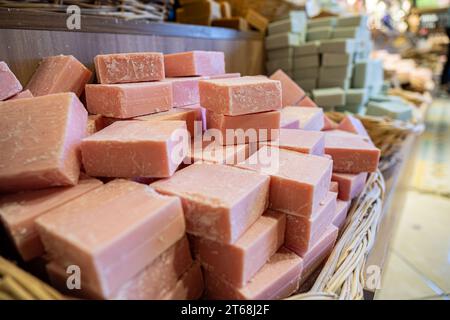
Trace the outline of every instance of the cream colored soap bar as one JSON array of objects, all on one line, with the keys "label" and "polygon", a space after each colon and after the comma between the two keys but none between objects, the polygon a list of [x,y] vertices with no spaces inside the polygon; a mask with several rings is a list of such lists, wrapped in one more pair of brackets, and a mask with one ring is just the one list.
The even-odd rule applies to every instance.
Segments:
[{"label": "cream colored soap bar", "polygon": [[64,268],[71,265],[76,265],[80,267],[83,276],[103,296],[109,296],[142,271],[161,254],[185,235],[185,226],[180,198],[159,195],[152,189],[145,185],[121,179],[110,182],[47,213],[36,220],[36,224],[42,241],[49,257]]},{"label": "cream colored soap bar", "polygon": [[28,83],[25,89],[29,89],[34,96],[41,96],[49,94],[67,92],[74,92],[78,97],[82,94],[86,85],[92,77],[92,72],[88,69],[72,55],[59,55],[45,58],[40,62],[39,66]]},{"label": "cream colored soap bar", "polygon": [[1,143],[0,162],[0,192],[8,192],[32,189],[38,189],[55,186],[62,186],[75,185],[78,181],[80,169],[79,144],[86,133],[87,113],[79,99],[72,93],[63,93],[39,97],[13,100],[0,103],[0,139]]},{"label": "cream colored soap bar", "polygon": [[171,178],[154,182],[151,186],[161,193],[177,196],[182,199],[184,212],[186,220],[188,233],[215,241],[226,243],[233,243],[262,215],[268,204],[269,177],[255,172],[224,165],[204,163],[200,164],[194,164],[176,172]]},{"label": "cream colored soap bar", "polygon": [[135,53],[129,53],[107,54],[97,55],[94,59],[97,77],[99,83],[106,84],[126,83],[137,82],[145,82],[150,81],[161,80],[165,79],[163,54],[158,52],[139,52]]}]

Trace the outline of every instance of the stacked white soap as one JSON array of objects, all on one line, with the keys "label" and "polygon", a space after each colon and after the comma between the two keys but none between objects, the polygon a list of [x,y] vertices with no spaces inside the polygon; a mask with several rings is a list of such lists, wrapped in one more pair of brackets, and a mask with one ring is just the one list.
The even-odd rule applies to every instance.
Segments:
[{"label": "stacked white soap", "polygon": [[269,24],[268,29],[268,36],[266,37],[265,46],[267,53],[266,70],[268,74],[273,74],[276,70],[281,69],[287,74],[292,77],[294,68],[294,63],[293,59],[294,55],[294,49],[305,42],[306,38],[307,19],[305,11],[290,11],[288,14]]}]

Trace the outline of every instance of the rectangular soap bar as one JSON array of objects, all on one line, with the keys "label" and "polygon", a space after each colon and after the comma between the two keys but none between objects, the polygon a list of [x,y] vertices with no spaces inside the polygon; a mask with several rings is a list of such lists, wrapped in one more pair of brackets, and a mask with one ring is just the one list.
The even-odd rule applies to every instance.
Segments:
[{"label": "rectangular soap bar", "polygon": [[357,118],[353,116],[349,115],[348,115],[344,117],[344,118],[339,124],[337,128],[337,129],[357,134],[365,137],[369,137],[369,135],[361,121]]},{"label": "rectangular soap bar", "polygon": [[44,58],[40,63],[37,69],[31,78],[26,87],[28,89],[32,92],[33,96],[39,96],[57,93],[70,92],[74,92],[78,97],[82,94],[86,85],[92,77],[92,72],[73,56],[71,55],[59,55]]},{"label": "rectangular soap bar", "polygon": [[313,93],[314,100],[319,106],[324,107],[328,107],[341,106],[345,105],[345,92],[343,89],[336,87],[332,88],[320,89],[313,90],[312,95]]},{"label": "rectangular soap bar", "polygon": [[1,103],[0,114],[0,139],[1,143],[0,162],[0,192],[10,192],[31,189],[38,189],[55,186],[62,186],[75,185],[78,181],[80,166],[79,144],[86,133],[87,112],[74,93],[62,93],[40,97],[7,101]]},{"label": "rectangular soap bar", "polygon": [[284,107],[281,112],[281,118],[283,119],[287,118],[288,119],[298,119],[300,123],[300,129],[311,131],[320,131],[323,127],[324,123],[323,116],[323,111],[321,108],[305,107]]},{"label": "rectangular soap bar", "polygon": [[297,19],[286,19],[275,21],[269,24],[268,29],[268,34],[270,35],[288,32],[297,33],[301,33],[305,31],[306,23],[306,14],[303,19],[295,18]]},{"label": "rectangular soap bar", "polygon": [[204,290],[204,281],[201,267],[199,262],[194,262],[190,268],[182,275],[173,289],[162,297],[162,300],[196,300],[201,298]]},{"label": "rectangular soap bar", "polygon": [[162,80],[165,78],[163,53],[158,52],[138,52],[134,53],[103,54],[95,56],[94,60],[97,77],[97,80],[102,84],[115,84],[120,83],[143,82]]},{"label": "rectangular soap bar", "polygon": [[357,105],[366,104],[369,98],[368,91],[366,88],[352,88],[346,90],[346,103],[349,104],[353,104]]},{"label": "rectangular soap bar", "polygon": [[333,181],[333,179],[330,184],[330,192],[333,192],[338,193],[339,191],[339,183],[337,181]]},{"label": "rectangular soap bar", "polygon": [[316,88],[317,88],[317,79],[313,78],[309,79],[306,79],[296,80],[296,83],[303,89],[308,92],[310,92]]},{"label": "rectangular soap bar", "polygon": [[183,121],[186,123],[186,127],[189,133],[192,138],[202,133],[203,129],[203,123],[202,110],[199,105],[192,105],[188,107],[178,108],[169,109],[170,110],[133,118],[133,120],[152,121]]},{"label": "rectangular soap bar", "polygon": [[182,107],[200,103],[199,102],[199,89],[198,84],[199,80],[205,79],[210,77],[180,77],[178,78],[167,78],[162,82],[168,82],[172,84],[172,92],[173,96],[172,98],[174,107]]},{"label": "rectangular soap bar", "polygon": [[380,154],[380,150],[373,145],[368,138],[345,136],[329,134],[325,134],[325,153],[330,155],[333,159],[333,172],[350,173],[373,172],[377,170]]},{"label": "rectangular soap bar", "polygon": [[268,205],[269,177],[258,173],[224,165],[203,163],[195,164],[176,172],[170,179],[159,180],[150,185],[163,194],[176,195],[182,199],[185,217],[187,225],[187,231],[191,234],[219,242],[228,243],[234,243],[262,214]]},{"label": "rectangular soap bar", "polygon": [[318,83],[318,87],[319,89],[328,88],[340,88],[344,90],[348,90],[350,86],[351,82],[349,78],[344,78],[340,79],[332,78],[328,79],[321,76],[319,79]]},{"label": "rectangular soap bar", "polygon": [[366,15],[351,15],[347,16],[339,17],[336,24],[338,26],[364,26],[367,24],[368,16]]},{"label": "rectangular soap bar", "polygon": [[268,50],[266,52],[267,56],[267,60],[272,61],[272,60],[287,59],[292,59],[294,54],[294,48],[292,47],[288,47],[284,48],[280,48],[278,49]]},{"label": "rectangular soap bar", "polygon": [[355,50],[355,43],[354,39],[335,39],[331,40],[321,41],[320,47],[319,49],[321,53],[345,53],[352,54]]},{"label": "rectangular soap bar", "polygon": [[0,60],[0,101],[5,100],[19,93],[22,89],[22,85],[11,70],[10,70],[8,65],[4,62]]},{"label": "rectangular soap bar", "polygon": [[116,122],[102,130],[84,139],[81,144],[81,149],[83,164],[87,174],[91,176],[114,177],[152,177],[159,178],[171,176],[187,154],[189,139],[185,122],[181,121],[150,121],[128,120]]},{"label": "rectangular soap bar", "polygon": [[296,33],[287,32],[285,33],[281,33],[267,36],[265,39],[265,46],[266,50],[270,50],[289,47],[294,46],[298,46],[302,41],[302,36]]},{"label": "rectangular soap bar", "polygon": [[280,129],[279,133],[279,137],[272,145],[272,142],[267,142],[268,145],[276,146],[280,148],[307,154],[320,155],[324,155],[324,133],[317,131],[311,131],[291,129]]},{"label": "rectangular soap bar", "polygon": [[100,115],[88,115],[86,132],[86,136],[92,135],[93,134],[103,129],[104,128],[104,124],[103,117]]},{"label": "rectangular soap bar", "polygon": [[195,162],[207,162],[212,163],[233,165],[246,160],[250,154],[256,148],[250,148],[249,144],[228,145],[224,146],[216,142],[206,141],[197,141],[195,139],[191,142],[191,146],[182,164],[191,164]]},{"label": "rectangular soap bar", "polygon": [[315,18],[309,19],[307,25],[309,29],[314,29],[319,27],[334,26],[336,25],[336,17],[318,17],[320,18]]},{"label": "rectangular soap bar", "polygon": [[306,39],[308,42],[312,41],[330,39],[332,35],[333,31],[333,28],[329,27],[316,27],[318,28],[308,29],[306,37]]},{"label": "rectangular soap bar", "polygon": [[324,53],[322,56],[322,65],[325,66],[346,66],[352,64],[352,60],[353,58],[352,54],[344,53]]},{"label": "rectangular soap bar", "polygon": [[88,193],[50,211],[36,220],[37,229],[46,250],[52,259],[64,268],[70,265],[78,265],[83,272],[83,276],[103,296],[109,296],[134,277],[185,234],[185,226],[180,198],[159,195],[146,185],[119,179],[110,182]]},{"label": "rectangular soap bar", "polygon": [[196,51],[182,52],[169,54],[165,54],[164,59],[165,73],[167,77],[199,76],[208,76],[221,74],[225,74],[225,60],[223,52],[213,51],[202,51],[194,50]]},{"label": "rectangular soap bar", "polygon": [[298,56],[294,58],[294,66],[296,69],[299,68],[316,67],[320,66],[320,58],[318,54],[313,54],[311,55],[304,55]]},{"label": "rectangular soap bar", "polygon": [[291,118],[286,118],[286,117],[280,119],[280,130],[281,128],[288,129],[298,129],[300,128],[300,124],[299,119]]},{"label": "rectangular soap bar", "polygon": [[308,96],[304,96],[306,97],[300,101],[298,105],[304,107],[318,107],[316,103]]},{"label": "rectangular soap bar", "polygon": [[218,142],[223,145],[241,144],[248,143],[253,143],[263,141],[269,141],[277,139],[280,126],[280,111],[273,111],[234,116],[229,116],[217,113],[207,110],[206,115],[206,122],[208,130],[213,129],[217,130],[221,137]]},{"label": "rectangular soap bar", "polygon": [[320,41],[310,41],[310,42],[304,43],[294,48],[294,56],[298,56],[309,55],[318,54],[319,52]]},{"label": "rectangular soap bar", "polygon": [[247,284],[269,259],[281,246],[284,242],[284,236],[286,224],[286,214],[268,210],[233,244],[225,244],[197,237],[193,237],[191,242],[195,256],[202,264],[205,269],[215,277],[220,277],[232,285],[239,288]]},{"label": "rectangular soap bar", "polygon": [[319,77],[319,67],[317,66],[315,67],[310,67],[302,68],[304,67],[299,68],[295,68],[293,72],[294,72],[294,78],[297,80],[316,79]]},{"label": "rectangular soap bar", "polygon": [[269,21],[267,18],[260,14],[256,11],[248,7],[247,12],[245,18],[252,27],[256,29],[265,33],[266,30],[269,23]]},{"label": "rectangular soap bar", "polygon": [[206,299],[223,300],[276,300],[288,297],[298,289],[300,277],[303,267],[302,259],[287,249],[281,248],[278,252],[273,255],[270,259],[258,272],[247,285],[241,288],[236,287],[228,283],[224,280],[205,270],[206,294]]},{"label": "rectangular soap bar", "polygon": [[9,100],[20,99],[26,98],[30,98],[34,97],[30,90],[27,89],[27,90],[22,91],[16,94],[10,98],[9,99]]},{"label": "rectangular soap bar", "polygon": [[168,110],[173,107],[172,92],[172,85],[168,82],[142,82],[140,83],[112,84],[92,84],[86,85],[86,96],[87,108],[90,113],[104,115],[102,116],[125,119]]},{"label": "rectangular soap bar", "polygon": [[274,80],[256,76],[246,76],[248,77],[212,80],[203,80],[199,82],[200,96],[200,103],[202,107],[214,112],[233,116],[281,109],[282,105],[282,91],[280,81]]},{"label": "rectangular soap bar", "polygon": [[332,192],[328,192],[325,198],[320,203],[319,207],[312,217],[296,216],[287,213],[285,242],[285,246],[297,254],[302,257],[319,241],[323,233],[333,220],[336,210],[336,198],[337,194]]},{"label": "rectangular soap bar", "polygon": [[319,77],[325,79],[339,79],[339,80],[351,78],[352,74],[352,70],[353,64],[348,64],[350,65],[338,66],[323,66],[320,68]]},{"label": "rectangular soap bar", "polygon": [[317,243],[304,255],[303,260],[304,266],[302,272],[301,278],[301,282],[305,281],[321,264],[329,255],[333,249],[334,246],[337,239],[338,233],[339,230],[334,226],[330,225],[326,230],[323,235]]},{"label": "rectangular soap bar", "polygon": [[71,275],[66,272],[64,267],[53,261],[46,265],[47,272],[49,276],[51,284],[62,293],[80,298],[89,299],[131,300],[159,300],[174,289],[182,275],[189,270],[193,263],[187,238],[184,236],[160,255],[143,270],[134,277],[119,288],[119,290],[107,296],[103,296],[98,287],[93,285],[83,277],[81,279],[81,290],[69,290],[67,287],[67,278]]},{"label": "rectangular soap bar", "polygon": [[350,207],[351,201],[347,201],[339,200],[338,198],[337,202],[335,214],[332,223],[335,226],[340,229],[344,226],[348,211]]},{"label": "rectangular soap bar", "polygon": [[339,186],[339,191],[338,198],[341,200],[348,201],[353,199],[357,197],[361,193],[364,188],[367,177],[367,172],[361,172],[363,173],[355,174],[337,173],[333,173],[332,177],[332,181],[338,182]]},{"label": "rectangular soap bar", "polygon": [[[325,157],[307,154],[271,147],[264,146],[243,163],[238,164],[239,167],[271,175],[269,203],[271,209],[296,215],[310,217],[319,207],[321,202],[328,192],[331,179],[332,161]],[[269,160],[274,161],[270,166],[266,164]]]},{"label": "rectangular soap bar", "polygon": [[267,74],[271,74],[276,72],[276,71],[280,69],[283,70],[287,73],[291,73],[293,69],[293,60],[291,59],[277,59],[275,60],[270,60],[266,61],[266,68]]},{"label": "rectangular soap bar", "polygon": [[374,102],[370,101],[367,106],[367,115],[380,116],[385,116],[394,119],[405,121],[411,120],[413,110],[411,105],[403,103],[391,102]]},{"label": "rectangular soap bar", "polygon": [[224,18],[216,19],[212,20],[211,25],[212,26],[234,29],[240,31],[248,31],[249,27],[247,22],[244,18],[240,17],[230,17],[228,18]]},{"label": "rectangular soap bar", "polygon": [[44,249],[35,226],[35,219],[49,211],[86,193],[102,185],[102,182],[96,179],[89,178],[79,179],[79,183],[75,186],[71,187],[45,188],[45,189],[21,192],[7,195],[0,197],[0,219],[23,260],[28,261],[44,254]]},{"label": "rectangular soap bar", "polygon": [[277,70],[275,73],[270,76],[270,79],[280,81],[282,90],[282,103],[283,107],[288,106],[296,105],[300,100],[304,98],[305,94],[304,90],[297,85],[288,75],[281,70]]}]

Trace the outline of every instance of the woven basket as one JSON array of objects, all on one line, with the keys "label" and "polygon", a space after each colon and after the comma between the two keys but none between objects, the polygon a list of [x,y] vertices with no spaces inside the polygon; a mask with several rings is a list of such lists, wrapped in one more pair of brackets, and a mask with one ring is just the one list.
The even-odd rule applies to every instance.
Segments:
[{"label": "woven basket", "polygon": [[[379,168],[383,173],[400,161],[398,156],[406,138],[412,134],[417,134],[423,131],[423,124],[406,122],[390,119],[386,117],[377,117],[371,116],[353,115],[360,119],[376,147],[381,150]],[[340,122],[346,115],[345,113],[335,112],[327,112],[326,114],[332,121]]]},{"label": "woven basket", "polygon": [[150,1],[126,0],[83,0],[79,1],[71,0],[48,0],[50,1],[38,0],[10,1],[0,0],[0,7],[14,8],[60,12],[66,12],[67,7],[71,5],[75,5],[79,6],[82,14],[99,15],[121,18],[128,20],[137,19],[144,19],[154,21],[163,21],[167,14],[167,6],[168,0],[154,0]]},{"label": "woven basket", "polygon": [[0,300],[60,300],[64,297],[54,289],[41,281],[0,256]]},{"label": "woven basket", "polygon": [[349,211],[343,231],[332,252],[311,288],[309,292],[291,296],[288,300],[334,299],[351,300],[359,300],[363,299],[363,293],[365,282],[365,264],[368,256],[375,242],[377,231],[381,220],[383,203],[385,191],[385,185],[383,176],[379,170],[377,172],[370,174],[363,191],[359,197],[353,203],[352,207]]}]

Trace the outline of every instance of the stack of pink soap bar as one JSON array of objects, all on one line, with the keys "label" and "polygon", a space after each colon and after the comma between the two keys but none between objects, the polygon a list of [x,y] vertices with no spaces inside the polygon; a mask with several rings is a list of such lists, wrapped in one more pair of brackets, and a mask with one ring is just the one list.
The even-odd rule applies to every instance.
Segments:
[{"label": "stack of pink soap bar", "polygon": [[41,96],[49,94],[67,92],[74,92],[78,97],[82,94],[85,86],[92,77],[92,72],[88,69],[72,55],[59,55],[45,58],[40,62],[39,66],[28,83],[25,89],[29,89],[34,96]]},{"label": "stack of pink soap bar", "polygon": [[272,146],[276,146],[280,148],[307,154],[320,155],[324,155],[324,133],[320,132],[292,129],[279,129],[279,137],[277,140],[268,142],[267,144]]},{"label": "stack of pink soap bar", "polygon": [[232,286],[239,288],[247,284],[269,259],[281,246],[284,242],[284,238],[286,219],[284,214],[272,211],[267,211],[264,215],[259,218],[234,244],[226,244],[197,237],[193,237],[192,245],[195,255],[201,262],[205,269],[214,276],[221,278]]},{"label": "stack of pink soap bar", "polygon": [[207,51],[191,51],[189,52],[183,52],[164,55],[164,62],[165,72],[167,77],[199,76],[206,76],[221,75],[225,74],[225,61],[223,52]]},{"label": "stack of pink soap bar", "polygon": [[140,52],[136,53],[109,54],[97,55],[94,59],[95,67],[98,81],[103,84],[131,83],[136,82],[145,82],[149,81],[162,80],[165,78],[163,53],[155,52]]},{"label": "stack of pink soap bar", "polygon": [[288,106],[292,106],[296,105],[305,97],[305,93],[303,89],[298,86],[289,76],[280,69],[270,76],[270,79],[275,80],[279,80],[281,84],[282,88],[282,103],[283,107]]},{"label": "stack of pink soap bar", "polygon": [[285,298],[297,291],[299,284],[300,278],[303,268],[303,262],[301,258],[287,249],[281,248],[278,252],[273,255],[270,259],[256,274],[249,283],[242,287],[236,287],[223,280],[222,278],[216,277],[212,273],[205,270],[206,293],[206,297],[210,299],[243,300],[272,300]]},{"label": "stack of pink soap bar", "polygon": [[145,185],[125,180],[114,180],[48,212],[36,219],[36,224],[40,237],[51,260],[64,268],[71,265],[78,265],[83,273],[82,282],[92,288],[99,296],[108,297],[141,272],[166,250],[184,236],[185,226],[180,198],[159,195],[149,187]]},{"label": "stack of pink soap bar", "polygon": [[6,63],[0,60],[0,101],[5,100],[16,95],[23,89],[21,84],[12,71],[11,71]]},{"label": "stack of pink soap bar", "polygon": [[211,79],[209,80],[216,79],[235,78],[237,78],[241,77],[241,73],[226,73],[224,74],[219,74],[215,75],[205,76],[205,79]]},{"label": "stack of pink soap bar", "polygon": [[88,175],[106,177],[153,177],[158,178],[171,176],[185,157],[187,153],[189,140],[185,122],[181,121],[148,121],[130,120],[116,122],[102,130],[84,139],[81,144],[81,150],[84,169]]},{"label": "stack of pink soap bar", "polygon": [[187,77],[171,78],[167,78],[162,81],[166,82],[171,83],[173,92],[173,107],[183,107],[192,105],[199,104],[200,100],[199,93],[199,80],[206,79],[209,77],[201,77],[197,76],[195,77]]},{"label": "stack of pink soap bar", "polygon": [[324,121],[323,112],[321,108],[302,107],[289,107],[282,108],[281,114],[282,122],[286,122],[294,120],[299,120],[299,129],[307,130],[312,131],[321,131],[324,125]]},{"label": "stack of pink soap bar", "polygon": [[364,188],[367,177],[367,172],[361,172],[363,173],[355,174],[337,173],[333,173],[332,180],[338,182],[339,186],[338,194],[338,198],[341,200],[348,201],[353,199],[357,197],[361,193]]},{"label": "stack of pink soap bar", "polygon": [[44,252],[43,246],[39,238],[35,225],[35,220],[47,212],[101,186],[102,182],[96,179],[88,178],[82,178],[76,186],[70,187],[49,188],[38,190],[28,191],[6,195],[0,197],[0,219],[23,260],[28,261],[42,255]]},{"label": "stack of pink soap bar", "polygon": [[0,155],[0,192],[7,192],[31,189],[38,189],[55,186],[62,186],[75,185],[78,181],[80,169],[80,162],[79,147],[81,140],[86,135],[87,112],[74,93],[62,93],[39,97],[6,101],[1,103],[0,114],[0,138],[2,145]]},{"label": "stack of pink soap bar", "polygon": [[183,201],[183,206],[187,227],[187,232],[200,237],[223,243],[234,243],[262,214],[267,207],[268,203],[269,177],[258,173],[220,164],[194,164],[176,172],[171,178],[154,182],[151,186],[161,193],[180,197]]}]

